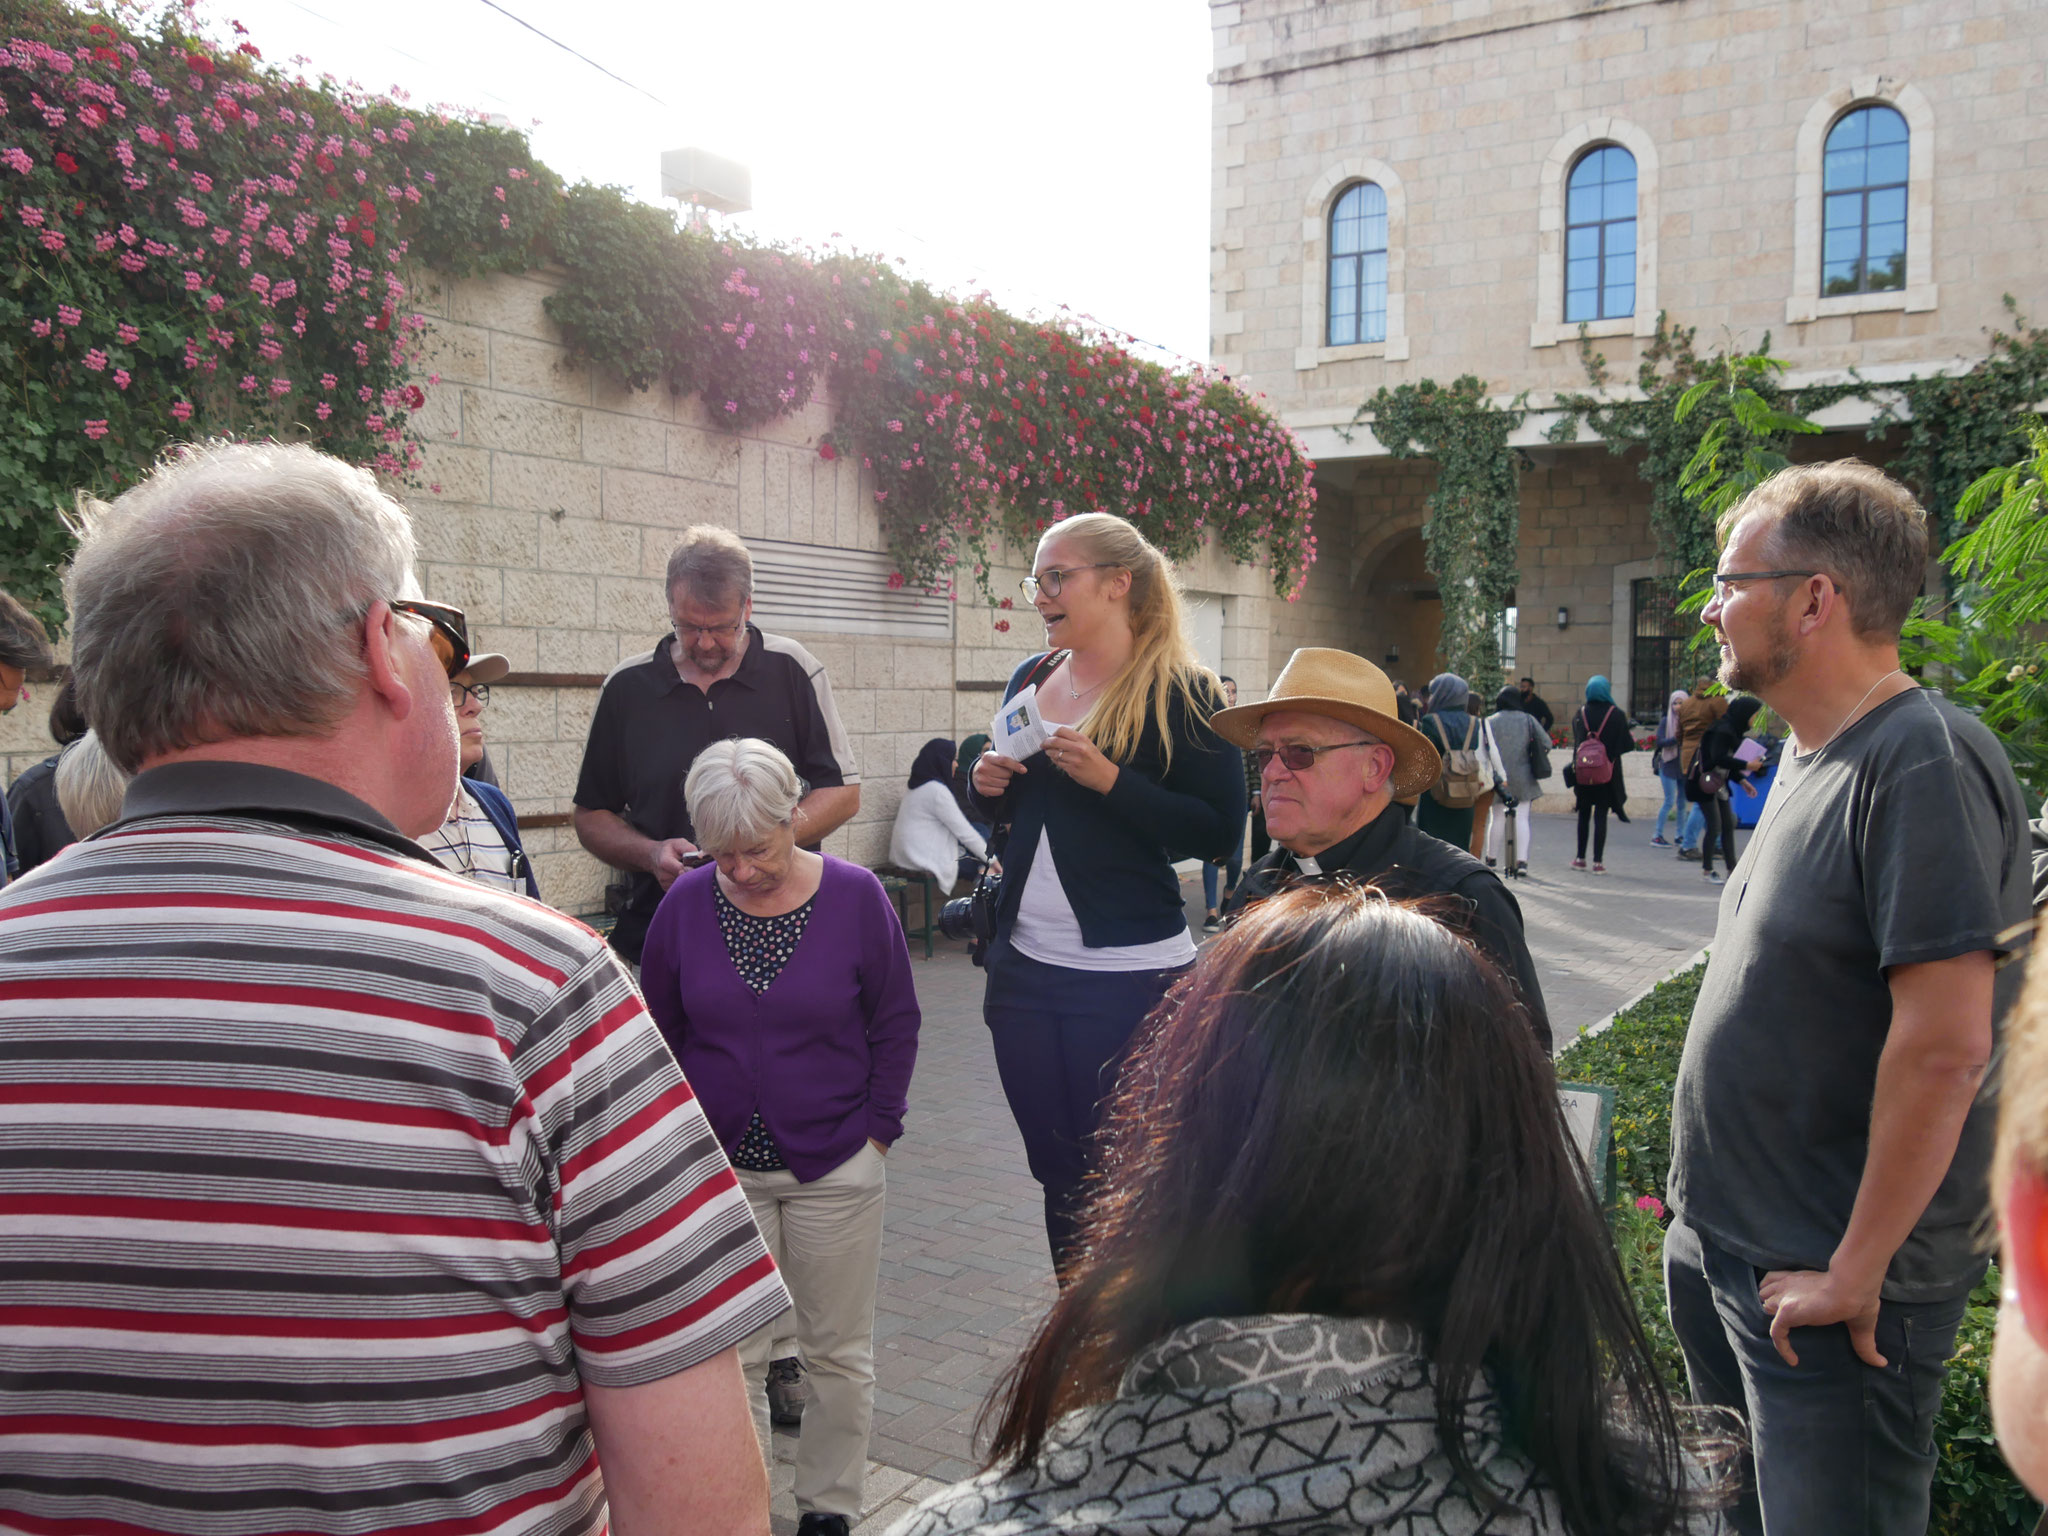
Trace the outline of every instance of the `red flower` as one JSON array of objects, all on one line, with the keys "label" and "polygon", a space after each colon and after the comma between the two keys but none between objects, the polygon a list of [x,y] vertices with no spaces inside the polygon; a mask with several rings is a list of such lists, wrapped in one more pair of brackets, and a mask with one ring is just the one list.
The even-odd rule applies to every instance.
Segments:
[{"label": "red flower", "polygon": [[368,200],[359,200],[358,209],[361,221],[366,224],[373,224],[377,221],[378,213],[374,203]]},{"label": "red flower", "polygon": [[194,74],[203,75],[211,75],[214,71],[214,65],[211,59],[203,54],[195,53],[187,55],[187,63],[189,68]]},{"label": "red flower", "polygon": [[818,449],[819,457],[827,462],[836,460],[838,453],[831,440],[821,440]]},{"label": "red flower", "polygon": [[59,151],[54,158],[54,163],[59,170],[67,174],[76,174],[80,168],[76,159],[67,152]]},{"label": "red flower", "polygon": [[405,391],[409,410],[417,411],[423,408],[425,403],[424,391],[418,385],[408,385]]},{"label": "red flower", "polygon": [[891,573],[887,580],[887,586],[889,590],[900,590],[905,584],[905,576],[899,571]]},{"label": "red flower", "polygon": [[1008,633],[1011,627],[1009,621],[1005,620],[997,620],[994,625],[995,631],[999,633]]}]

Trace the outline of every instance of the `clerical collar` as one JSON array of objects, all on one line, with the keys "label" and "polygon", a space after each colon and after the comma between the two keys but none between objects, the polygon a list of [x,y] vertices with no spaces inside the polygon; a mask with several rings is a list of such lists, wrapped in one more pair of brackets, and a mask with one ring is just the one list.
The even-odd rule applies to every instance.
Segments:
[{"label": "clerical collar", "polygon": [[1323,872],[1316,856],[1291,856],[1298,873],[1310,876],[1318,876]]},{"label": "clerical collar", "polygon": [[1298,874],[1315,877],[1352,867],[1357,861],[1362,847],[1393,808],[1389,806],[1381,815],[1341,841],[1313,855],[1288,854]]}]

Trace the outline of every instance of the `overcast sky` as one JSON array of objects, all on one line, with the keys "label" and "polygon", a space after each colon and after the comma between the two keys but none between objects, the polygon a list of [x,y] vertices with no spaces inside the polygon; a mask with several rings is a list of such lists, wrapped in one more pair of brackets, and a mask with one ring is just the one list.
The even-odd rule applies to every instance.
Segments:
[{"label": "overcast sky", "polygon": [[202,0],[202,17],[217,36],[239,19],[270,63],[307,55],[309,75],[327,72],[381,92],[399,86],[417,103],[467,105],[530,125],[537,155],[567,178],[617,183],[658,202],[660,151],[694,145],[749,165],[755,210],[733,221],[749,232],[823,245],[829,237],[906,261],[917,272],[963,292],[983,288],[1012,310],[1050,312],[1062,304],[1187,358],[1207,358],[1209,17],[1202,0],[983,0],[798,0],[648,4],[641,0],[498,0],[506,9],[630,83],[609,77],[477,0]]}]

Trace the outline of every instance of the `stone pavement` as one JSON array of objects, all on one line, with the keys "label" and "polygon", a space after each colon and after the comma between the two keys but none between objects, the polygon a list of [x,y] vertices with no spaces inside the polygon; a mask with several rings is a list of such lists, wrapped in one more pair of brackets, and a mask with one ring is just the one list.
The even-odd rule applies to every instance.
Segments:
[{"label": "stone pavement", "polygon": [[[974,1429],[981,1405],[1023,1346],[1054,1295],[1038,1193],[1000,1089],[980,1012],[981,978],[958,945],[942,944],[934,960],[914,962],[924,1020],[905,1136],[888,1158],[889,1193],[877,1315],[877,1393],[864,1533],[883,1532],[924,1495],[977,1469]],[[1566,816],[1535,817],[1532,878],[1514,882],[1559,1040],[1567,1039],[1688,962],[1710,938],[1720,886],[1707,886],[1696,865],[1649,846],[1649,817],[1610,827],[1605,877],[1569,871],[1576,824]],[[797,1520],[791,1489],[797,1435],[778,1430],[772,1475],[774,1530],[786,1536]],[[1200,931],[1200,883],[1188,882],[1191,919]]]}]

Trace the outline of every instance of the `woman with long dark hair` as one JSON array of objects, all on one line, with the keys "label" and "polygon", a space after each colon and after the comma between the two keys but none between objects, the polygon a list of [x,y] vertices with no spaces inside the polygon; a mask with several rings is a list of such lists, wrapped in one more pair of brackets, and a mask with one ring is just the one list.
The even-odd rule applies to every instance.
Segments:
[{"label": "woman with long dark hair", "polygon": [[924,1503],[894,1536],[933,1536],[997,1528],[1011,1536],[1057,1529],[1154,1536],[1193,1529],[1450,1530],[1606,1536],[1688,1529],[1688,1488],[1705,1470],[1689,1461],[1579,1159],[1567,1142],[1551,1069],[1499,970],[1424,909],[1390,902],[1369,887],[1325,886],[1280,893],[1227,929],[1158,1013],[1124,1070],[1087,1212],[1084,1256],[995,1402],[989,1471]]},{"label": "woman with long dark hair", "polygon": [[[1705,731],[1697,749],[1695,767],[1703,773],[1720,776],[1709,793],[1697,773],[1688,779],[1687,794],[1703,812],[1704,826],[1700,846],[1703,875],[1708,883],[1721,883],[1721,876],[1714,871],[1714,855],[1718,845],[1728,874],[1733,875],[1736,861],[1735,818],[1730,797],[1731,789],[1747,777],[1752,769],[1736,755],[1763,701],[1753,697],[1739,696],[1732,699],[1725,714]],[[1754,787],[1744,786],[1745,793],[1755,795]]]},{"label": "woman with long dark hair", "polygon": [[1002,1084],[1044,1196],[1048,1239],[1056,1266],[1065,1272],[1073,1251],[1073,1215],[1100,1109],[1133,1031],[1196,954],[1173,861],[1228,857],[1244,826],[1245,786],[1240,752],[1216,735],[1209,718],[1222,703],[1219,685],[1195,654],[1173,570],[1158,551],[1124,518],[1093,512],[1061,521],[1044,533],[1024,588],[1045,625],[1049,649],[1015,670],[1005,700],[1032,685],[1052,738],[1024,762],[986,751],[973,769],[974,807],[992,824],[1010,823],[984,1006]]}]

